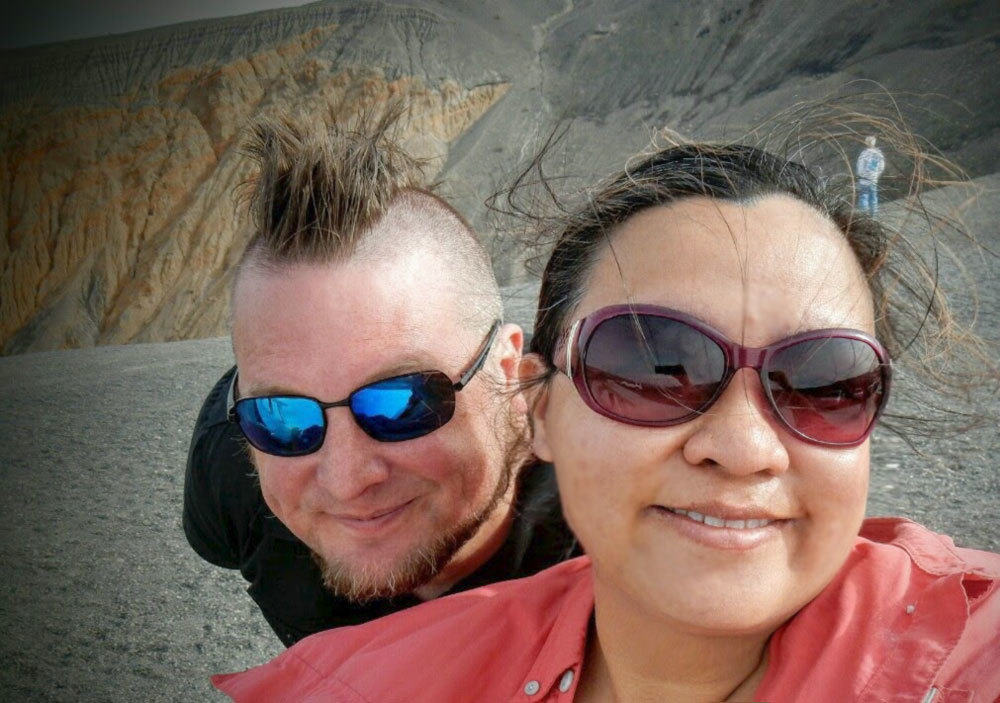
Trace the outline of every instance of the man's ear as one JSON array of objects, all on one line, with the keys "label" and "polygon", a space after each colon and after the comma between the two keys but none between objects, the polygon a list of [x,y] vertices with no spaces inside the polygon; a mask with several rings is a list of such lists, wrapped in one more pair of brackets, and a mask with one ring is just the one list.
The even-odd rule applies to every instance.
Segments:
[{"label": "man's ear", "polygon": [[522,329],[517,324],[504,324],[498,333],[499,341],[500,357],[498,362],[502,376],[499,379],[504,388],[509,392],[509,405],[515,415],[523,416],[527,415],[527,404],[519,388],[520,379],[518,370],[522,355],[522,350],[524,337]]},{"label": "man's ear", "polygon": [[522,354],[524,337],[522,327],[512,323],[507,323],[502,326],[498,333],[498,338],[500,342],[501,354],[499,363],[507,385],[511,385],[518,380],[518,367]]},{"label": "man's ear", "polygon": [[521,386],[527,388],[521,394],[527,404],[527,408],[531,429],[532,450],[536,457],[544,461],[552,462],[552,454],[548,444],[545,421],[549,389],[548,383],[541,383],[538,379],[543,378],[548,369],[541,356],[531,353],[522,356],[518,369]]}]

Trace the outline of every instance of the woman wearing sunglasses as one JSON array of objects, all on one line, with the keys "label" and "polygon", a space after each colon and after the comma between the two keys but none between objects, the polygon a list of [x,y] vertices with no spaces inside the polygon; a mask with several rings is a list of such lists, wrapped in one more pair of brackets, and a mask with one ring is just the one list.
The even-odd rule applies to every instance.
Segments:
[{"label": "woman wearing sunglasses", "polygon": [[[262,700],[280,690],[290,700],[396,701],[994,701],[1000,693],[1000,556],[953,546],[950,540],[903,519],[864,519],[869,473],[869,437],[889,399],[894,362],[908,318],[899,269],[893,267],[892,234],[881,223],[853,211],[850,198],[831,197],[806,168],[752,147],[689,145],[660,150],[608,181],[562,221],[543,279],[532,351],[525,367],[536,454],[556,467],[565,516],[588,555],[528,578],[446,598],[368,625],[316,635],[258,670],[216,680],[236,700]],[[928,331],[946,314],[936,289],[922,310]]]}]

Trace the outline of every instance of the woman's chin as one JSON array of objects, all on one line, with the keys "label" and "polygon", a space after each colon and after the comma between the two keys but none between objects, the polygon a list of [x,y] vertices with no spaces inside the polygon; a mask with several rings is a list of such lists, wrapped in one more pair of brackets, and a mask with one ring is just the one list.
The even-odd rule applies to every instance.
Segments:
[{"label": "woman's chin", "polygon": [[[619,591],[615,601],[635,614],[641,614],[641,621],[658,621],[689,633],[707,636],[750,636],[771,633],[787,620],[815,595],[812,589],[803,589],[790,578],[780,579],[780,570],[773,570],[768,574],[723,574],[708,578],[700,574],[691,578],[678,577],[654,580],[642,577],[635,578],[619,571],[620,579],[611,589],[601,587],[601,575],[596,575],[595,586],[598,591]],[[618,599],[624,594],[624,602]]]}]

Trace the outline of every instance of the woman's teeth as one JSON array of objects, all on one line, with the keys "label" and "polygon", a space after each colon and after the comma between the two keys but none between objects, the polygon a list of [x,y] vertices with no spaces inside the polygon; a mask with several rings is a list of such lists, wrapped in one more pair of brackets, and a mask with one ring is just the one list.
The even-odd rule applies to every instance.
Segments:
[{"label": "woman's teeth", "polygon": [[685,516],[695,521],[703,523],[710,526],[734,529],[753,529],[763,527],[772,523],[774,520],[764,519],[728,520],[709,515],[705,515],[697,512],[674,508],[666,508],[670,512]]}]

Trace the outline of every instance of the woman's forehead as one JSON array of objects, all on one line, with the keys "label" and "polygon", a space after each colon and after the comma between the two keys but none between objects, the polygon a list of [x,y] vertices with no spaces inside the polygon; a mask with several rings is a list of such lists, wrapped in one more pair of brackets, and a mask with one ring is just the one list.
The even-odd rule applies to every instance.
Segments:
[{"label": "woman's forehead", "polygon": [[843,234],[829,218],[803,202],[786,195],[771,195],[746,203],[694,198],[640,212],[618,227],[590,273],[578,313],[582,315],[605,305],[629,301],[660,304],[694,314],[728,333],[753,343],[752,338],[776,338],[807,329],[830,327],[851,327],[873,332],[873,312],[870,292],[861,268]]}]

